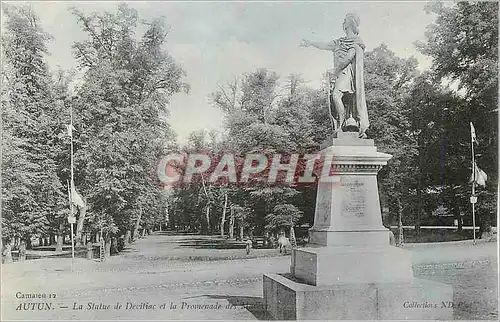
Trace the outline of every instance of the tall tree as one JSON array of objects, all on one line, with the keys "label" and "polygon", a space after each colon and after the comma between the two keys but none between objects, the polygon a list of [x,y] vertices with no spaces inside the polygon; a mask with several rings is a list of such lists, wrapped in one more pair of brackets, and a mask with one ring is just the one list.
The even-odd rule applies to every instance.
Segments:
[{"label": "tall tree", "polygon": [[[301,103],[307,102],[307,97],[301,87],[300,78],[294,76],[289,79],[288,94],[283,95],[279,90],[278,76],[273,72],[263,69],[259,69],[251,73],[243,75],[240,82],[236,81],[229,84],[213,94],[214,104],[224,112],[227,135],[225,145],[227,149],[243,157],[249,153],[260,153],[270,158],[275,154],[280,154],[285,158],[292,153],[304,152],[313,144],[312,137],[312,125],[308,117],[308,108]],[[246,187],[240,187],[239,199],[234,204],[249,210],[243,218],[249,223],[244,227],[261,232],[266,223],[265,217],[270,214],[273,216],[273,210],[277,204],[288,204],[299,191],[289,186],[278,187],[273,183],[268,183],[257,178],[248,183]]]},{"label": "tall tree", "polygon": [[411,192],[416,191],[416,183],[412,174],[416,167],[413,161],[417,154],[415,137],[410,130],[410,116],[407,112],[407,108],[405,99],[417,73],[416,69],[417,63],[415,58],[403,59],[399,58],[384,43],[369,52],[365,53],[365,86],[367,106],[370,119],[370,127],[367,134],[375,140],[378,149],[394,156],[380,172],[379,178],[382,202],[390,208],[393,216],[397,215],[400,203],[407,207],[411,202],[411,198],[416,196]]},{"label": "tall tree", "polygon": [[[421,52],[432,57],[431,74],[435,83],[450,82],[458,87],[463,103],[450,107],[446,113],[457,125],[448,139],[450,145],[448,149],[457,153],[451,153],[450,158],[461,160],[460,164],[456,163],[448,177],[456,176],[462,180],[461,186],[462,196],[467,185],[466,177],[471,169],[469,156],[471,151],[464,147],[470,146],[469,121],[475,124],[478,143],[477,156],[479,165],[489,175],[486,189],[480,191],[478,206],[480,210],[479,220],[488,225],[494,220],[496,212],[496,201],[498,174],[498,69],[498,2],[457,2],[450,6],[440,1],[428,4],[426,12],[436,14],[436,21],[428,26],[426,34],[427,41],[415,43]],[[470,206],[462,205],[467,210]],[[449,122],[446,128],[451,128]]]},{"label": "tall tree", "polygon": [[[5,30],[2,38],[4,59],[2,97],[3,136],[2,141],[3,158],[2,177],[2,204],[3,208],[2,225],[2,236],[8,244],[14,238],[20,238],[22,248],[29,243],[34,234],[41,236],[51,232],[50,222],[61,223],[68,208],[68,202],[65,185],[62,185],[57,173],[57,159],[60,155],[63,144],[57,135],[63,131],[61,116],[64,109],[43,56],[47,53],[46,44],[51,37],[42,30],[38,18],[29,6],[19,6],[5,5],[3,9],[5,14]],[[62,230],[58,242],[62,242]]]},{"label": "tall tree", "polygon": [[85,73],[74,104],[75,113],[76,141],[76,185],[80,186],[90,205],[89,211],[110,229],[105,232],[109,243],[111,236],[141,226],[146,229],[153,217],[159,215],[161,199],[160,186],[149,169],[155,169],[157,160],[166,153],[175,137],[168,123],[167,105],[171,95],[189,87],[181,81],[185,73],[164,48],[168,32],[165,20],[161,18],[143,23],[147,29],[140,38],[135,35],[140,23],[137,11],[121,3],[115,13],[103,13],[88,15],[73,9],[73,12],[89,39],[74,43],[75,55]]}]

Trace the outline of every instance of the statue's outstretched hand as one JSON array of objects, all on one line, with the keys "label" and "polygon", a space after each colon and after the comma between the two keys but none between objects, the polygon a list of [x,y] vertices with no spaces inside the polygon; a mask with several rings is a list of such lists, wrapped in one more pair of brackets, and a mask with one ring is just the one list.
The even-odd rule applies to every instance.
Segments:
[{"label": "statue's outstretched hand", "polygon": [[310,45],[310,41],[306,40],[307,39],[302,39],[301,44],[300,42],[300,47],[309,47]]}]

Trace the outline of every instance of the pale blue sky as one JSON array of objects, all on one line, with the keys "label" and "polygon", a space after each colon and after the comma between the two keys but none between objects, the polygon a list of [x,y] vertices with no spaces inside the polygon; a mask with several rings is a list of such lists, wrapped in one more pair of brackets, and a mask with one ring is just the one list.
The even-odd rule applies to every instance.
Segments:
[{"label": "pale blue sky", "polygon": [[[301,73],[311,87],[319,87],[322,73],[332,65],[331,53],[297,46],[302,38],[325,40],[342,36],[342,21],[347,12],[357,13],[361,19],[360,34],[369,51],[383,42],[400,57],[416,56],[423,68],[429,67],[429,59],[418,54],[413,45],[414,40],[424,40],[425,27],[435,19],[424,12],[425,2],[370,1],[362,2],[341,1],[335,2],[130,2],[129,6],[137,9],[141,18],[148,19],[164,14],[172,28],[168,38],[167,49],[187,72],[186,81],[192,86],[189,94],[177,94],[172,98],[170,106],[171,117],[170,122],[182,142],[190,131],[201,129],[217,129],[221,127],[222,118],[219,110],[211,106],[208,95],[216,89],[218,82],[222,84],[244,72],[249,72],[257,68],[264,67],[275,71],[284,78],[291,73]],[[51,55],[48,60],[51,67],[71,68],[77,66],[71,51],[72,42],[85,37],[68,9],[73,5],[86,12],[109,10],[114,11],[119,2],[32,2],[35,10],[40,17],[44,29],[55,38],[49,45]]]}]

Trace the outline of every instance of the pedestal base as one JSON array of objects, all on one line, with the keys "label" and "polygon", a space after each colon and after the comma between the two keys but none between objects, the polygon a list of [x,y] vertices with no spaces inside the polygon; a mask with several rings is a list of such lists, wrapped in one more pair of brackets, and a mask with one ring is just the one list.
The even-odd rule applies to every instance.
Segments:
[{"label": "pedestal base", "polygon": [[388,154],[378,152],[372,140],[362,140],[356,137],[357,133],[340,133],[321,151],[323,171],[319,177],[314,221],[314,225],[310,230],[310,247],[292,251],[291,274],[264,274],[264,299],[267,311],[276,319],[286,320],[305,319],[337,320],[342,319],[396,320],[453,319],[452,305],[453,293],[451,286],[435,282],[413,279],[411,253],[389,245],[389,232],[382,224],[377,179],[377,173],[392,156]]},{"label": "pedestal base", "polygon": [[291,270],[291,274],[308,284],[315,285],[331,285],[339,283],[405,283],[413,281],[412,261],[410,252],[396,247],[387,245],[388,246],[345,246],[333,247],[301,248],[292,250]]},{"label": "pedestal base", "polygon": [[290,274],[265,274],[263,280],[264,305],[274,319],[283,320],[343,320],[347,319],[368,320],[450,320],[454,317],[451,305],[453,298],[452,286],[425,280],[415,279],[409,283],[338,284],[327,286],[314,286],[302,283]]},{"label": "pedestal base", "polygon": [[328,228],[326,229],[311,228],[309,231],[309,246],[315,247],[322,246],[349,246],[380,245],[389,245],[389,230],[385,228],[377,230],[372,229],[368,230],[346,231],[335,231]]}]

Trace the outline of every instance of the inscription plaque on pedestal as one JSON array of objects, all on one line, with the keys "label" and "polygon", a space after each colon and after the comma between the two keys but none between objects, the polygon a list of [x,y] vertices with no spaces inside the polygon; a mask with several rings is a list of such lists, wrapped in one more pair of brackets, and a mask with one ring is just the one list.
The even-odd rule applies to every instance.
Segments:
[{"label": "inscription plaque on pedestal", "polygon": [[342,209],[341,215],[347,217],[355,216],[356,217],[365,217],[366,199],[366,188],[364,182],[355,180],[351,182],[342,182],[342,186],[345,192]]}]

